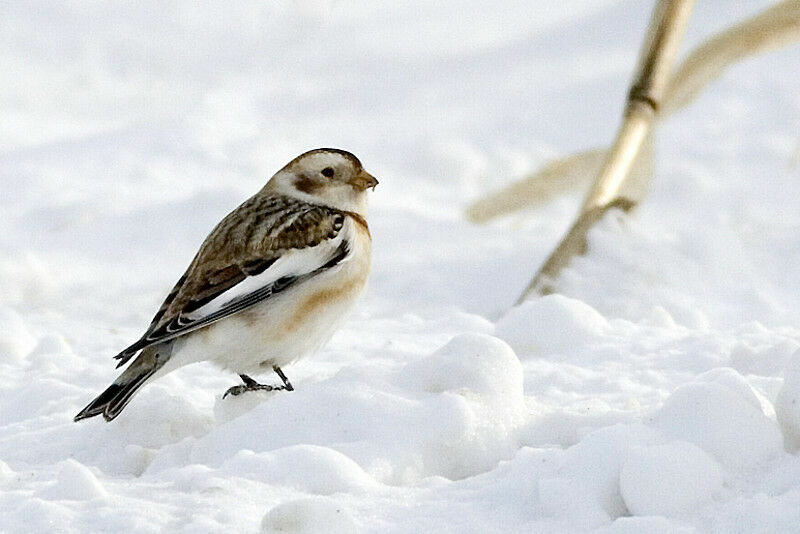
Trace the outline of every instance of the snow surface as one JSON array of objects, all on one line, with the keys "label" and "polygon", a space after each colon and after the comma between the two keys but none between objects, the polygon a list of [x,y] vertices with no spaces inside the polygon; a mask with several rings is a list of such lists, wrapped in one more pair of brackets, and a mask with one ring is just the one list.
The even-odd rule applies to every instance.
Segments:
[{"label": "snow surface", "polygon": [[[565,271],[558,294],[509,308],[573,217],[580,193],[485,226],[470,225],[460,214],[469,201],[536,168],[549,158],[610,142],[651,2],[596,0],[557,2],[451,0],[436,2],[147,1],[123,3],[43,0],[0,4],[0,323],[0,530],[4,532],[600,532],[605,533],[800,532],[800,305],[799,46],[739,64],[658,131],[656,176],[650,195],[633,218],[610,215],[590,234],[589,252]],[[318,145],[349,148],[381,182],[370,204],[375,257],[370,288],[354,314],[321,352],[286,369],[297,390],[220,399],[237,378],[203,364],[179,370],[143,390],[117,421],[72,423],[72,416],[115,377],[111,356],[136,339],[211,227],[289,159]],[[766,4],[707,0],[697,4],[683,49]]]}]

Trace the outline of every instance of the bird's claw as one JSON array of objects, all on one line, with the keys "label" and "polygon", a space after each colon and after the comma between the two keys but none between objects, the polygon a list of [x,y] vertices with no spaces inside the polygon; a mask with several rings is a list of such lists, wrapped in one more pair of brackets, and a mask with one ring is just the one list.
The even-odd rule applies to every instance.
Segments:
[{"label": "bird's claw", "polygon": [[279,367],[274,367],[275,371],[285,384],[278,386],[260,384],[247,375],[241,374],[238,376],[243,380],[244,384],[231,387],[224,393],[222,398],[224,399],[229,395],[237,396],[248,391],[281,391],[279,390],[293,391],[293,387]]},{"label": "bird's claw", "polygon": [[275,386],[255,383],[253,384],[244,384],[231,387],[224,393],[222,398],[225,399],[228,395],[237,396],[250,391],[272,391],[289,390],[293,390],[284,386]]},{"label": "bird's claw", "polygon": [[246,385],[242,385],[234,386],[228,389],[223,395],[223,399],[229,395],[237,396],[246,392],[253,391],[271,391],[283,388],[260,384]]}]

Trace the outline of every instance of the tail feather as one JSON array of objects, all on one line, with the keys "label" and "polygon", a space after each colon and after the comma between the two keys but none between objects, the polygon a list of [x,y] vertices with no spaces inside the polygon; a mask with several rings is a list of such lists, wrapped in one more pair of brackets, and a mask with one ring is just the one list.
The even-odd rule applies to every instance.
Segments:
[{"label": "tail feather", "polygon": [[155,373],[155,368],[134,378],[131,382],[123,384],[113,383],[102,393],[73,418],[75,422],[87,418],[102,414],[106,421],[110,421],[117,417],[132,398],[139,388]]},{"label": "tail feather", "polygon": [[172,342],[146,348],[126,370],[104,391],[74,417],[75,422],[102,414],[106,421],[110,421],[116,418],[130,401],[138,390],[167,362],[171,355]]}]

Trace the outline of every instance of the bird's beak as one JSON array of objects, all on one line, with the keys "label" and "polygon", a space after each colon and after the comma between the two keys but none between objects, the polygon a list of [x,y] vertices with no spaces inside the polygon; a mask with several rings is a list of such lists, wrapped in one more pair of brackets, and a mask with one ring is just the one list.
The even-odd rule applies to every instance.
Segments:
[{"label": "bird's beak", "polygon": [[356,175],[350,183],[356,188],[361,191],[365,191],[370,188],[374,189],[379,183],[377,179],[365,171],[361,170],[358,175]]}]

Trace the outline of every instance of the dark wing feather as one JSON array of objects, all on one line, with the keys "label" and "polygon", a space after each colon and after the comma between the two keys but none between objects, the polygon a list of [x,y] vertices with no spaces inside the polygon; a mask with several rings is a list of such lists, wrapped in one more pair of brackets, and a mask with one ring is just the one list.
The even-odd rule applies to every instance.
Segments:
[{"label": "dark wing feather", "polygon": [[341,262],[350,253],[345,240],[323,265],[307,273],[280,278],[274,282],[233,300],[214,312],[199,318],[191,318],[187,316],[246,279],[264,272],[287,250],[313,247],[337,236],[343,227],[345,215],[337,210],[286,197],[255,195],[221,221],[205,241],[187,270],[167,297],[142,337],[115,357],[122,366],[137,352],[145,347],[183,335],[241,311],[293,285]]}]

